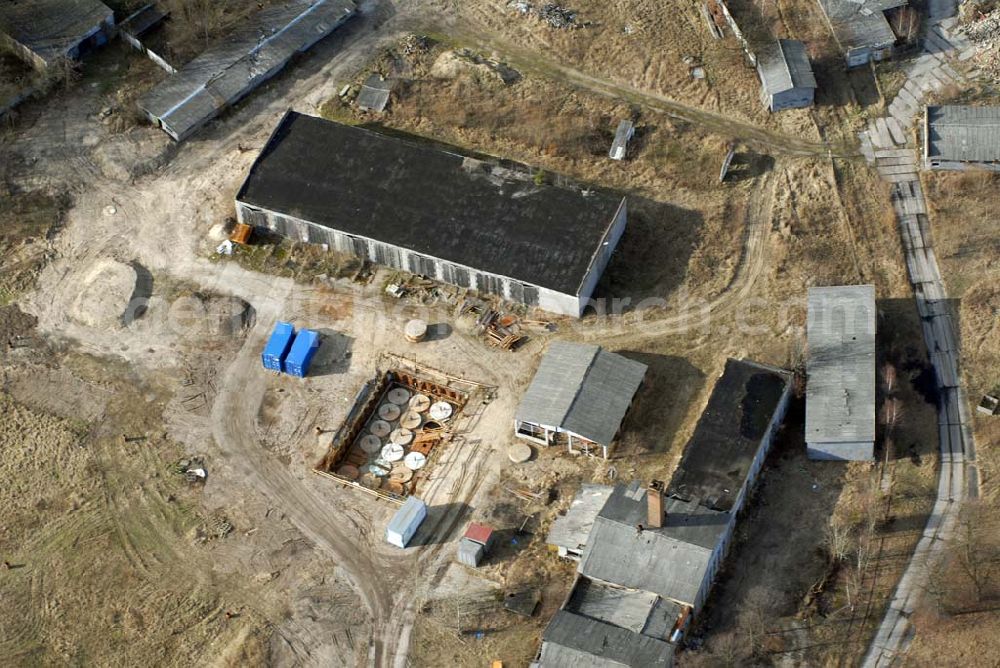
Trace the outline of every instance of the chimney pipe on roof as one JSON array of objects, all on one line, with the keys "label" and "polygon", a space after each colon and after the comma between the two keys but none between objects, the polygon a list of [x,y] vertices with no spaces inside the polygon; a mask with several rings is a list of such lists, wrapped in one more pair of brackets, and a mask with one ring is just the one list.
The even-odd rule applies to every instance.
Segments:
[{"label": "chimney pipe on roof", "polygon": [[647,489],[647,526],[650,528],[662,528],[664,519],[664,500],[663,498],[664,486],[663,482],[658,480],[652,480]]}]

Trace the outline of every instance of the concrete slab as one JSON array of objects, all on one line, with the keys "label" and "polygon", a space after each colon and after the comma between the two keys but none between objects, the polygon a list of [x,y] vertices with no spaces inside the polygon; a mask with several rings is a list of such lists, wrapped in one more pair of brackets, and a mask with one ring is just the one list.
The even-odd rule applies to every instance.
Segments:
[{"label": "concrete slab", "polygon": [[878,172],[884,176],[902,174],[909,174],[912,179],[916,179],[916,170],[914,166],[910,165],[895,166],[887,165],[878,165]]},{"label": "concrete slab", "polygon": [[879,166],[888,167],[909,167],[915,171],[917,171],[917,163],[914,157],[910,156],[904,157],[890,157],[878,158]]},{"label": "concrete slab", "polygon": [[891,183],[900,183],[911,182],[916,180],[916,175],[912,173],[907,174],[883,175],[883,179]]},{"label": "concrete slab", "polygon": [[879,158],[888,159],[916,159],[917,155],[916,151],[914,149],[906,148],[894,148],[892,149],[881,149],[876,152],[876,156]]},{"label": "concrete slab", "polygon": [[885,118],[880,117],[875,120],[875,124],[877,131],[878,141],[875,145],[885,148],[891,148],[896,146],[889,129]]},{"label": "concrete slab", "polygon": [[895,118],[890,117],[886,119],[886,123],[893,140],[896,144],[903,145],[907,144],[907,136],[903,129]]},{"label": "concrete slab", "polygon": [[957,72],[951,65],[947,63],[943,63],[940,68],[945,75],[956,81],[962,81],[963,79],[962,75]]}]

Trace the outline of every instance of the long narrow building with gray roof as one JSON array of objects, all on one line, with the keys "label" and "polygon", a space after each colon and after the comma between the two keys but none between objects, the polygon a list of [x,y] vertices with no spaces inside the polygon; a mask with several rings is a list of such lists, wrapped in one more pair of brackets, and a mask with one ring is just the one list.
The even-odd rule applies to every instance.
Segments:
[{"label": "long narrow building with gray roof", "polygon": [[140,98],[137,104],[148,118],[176,141],[185,139],[226,108],[236,103],[263,82],[277,74],[297,54],[305,51],[335,30],[355,13],[356,8],[354,0],[290,0],[284,4],[263,9],[219,44],[205,51]]},{"label": "long narrow building with gray roof", "polygon": [[807,333],[808,341],[805,438],[809,457],[815,459],[868,461],[874,458],[876,409],[875,402],[876,365],[875,354],[876,317],[875,288],[871,285],[809,288],[808,297]]}]

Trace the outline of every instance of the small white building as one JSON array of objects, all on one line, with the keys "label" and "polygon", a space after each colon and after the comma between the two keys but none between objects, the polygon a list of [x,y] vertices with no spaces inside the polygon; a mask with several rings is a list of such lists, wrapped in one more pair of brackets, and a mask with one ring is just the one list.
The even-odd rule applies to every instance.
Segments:
[{"label": "small white building", "polygon": [[867,461],[873,460],[876,423],[876,364],[875,351],[876,319],[875,288],[871,285],[810,288],[808,294],[807,334],[808,342],[805,439],[809,459]]},{"label": "small white building", "polygon": [[427,508],[425,503],[416,497],[409,496],[390,521],[386,529],[385,536],[387,542],[400,548],[405,548],[427,516]]},{"label": "small white building", "polygon": [[550,345],[532,382],[522,400],[515,417],[515,436],[542,445],[566,445],[569,451],[601,455],[606,458],[635,395],[643,381],[648,366],[614,353],[605,352],[600,346],[556,341]]},{"label": "small white building", "polygon": [[772,112],[793,108],[812,107],[817,86],[804,43],[796,40],[778,39],[768,48],[758,51],[757,70],[761,85],[761,99],[765,106]]}]

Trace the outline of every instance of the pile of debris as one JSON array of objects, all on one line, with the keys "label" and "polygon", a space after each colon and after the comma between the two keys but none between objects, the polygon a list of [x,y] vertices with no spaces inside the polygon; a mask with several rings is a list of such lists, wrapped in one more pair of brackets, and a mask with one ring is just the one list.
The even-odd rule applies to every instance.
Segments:
[{"label": "pile of debris", "polygon": [[984,73],[995,82],[1000,82],[1000,9],[996,9],[991,12],[967,23],[960,28],[958,32],[968,38],[977,47],[978,53],[975,59],[976,63]]},{"label": "pile of debris", "polygon": [[412,55],[424,53],[429,49],[430,44],[428,38],[425,36],[413,34],[407,34],[400,42],[399,48],[403,55]]},{"label": "pile of debris", "polygon": [[204,482],[207,477],[207,470],[206,470],[203,457],[192,457],[179,460],[171,469],[176,474],[184,476],[189,483]]},{"label": "pile of debris", "polygon": [[510,351],[515,351],[528,340],[527,336],[521,333],[520,319],[514,314],[505,314],[476,299],[466,299],[460,309],[460,315],[464,315],[469,313],[478,314],[474,331],[476,335],[483,336],[485,341],[491,346]]},{"label": "pile of debris", "polygon": [[577,20],[577,12],[554,3],[546,3],[537,8],[525,0],[512,0],[508,3],[509,7],[524,15],[534,15],[554,28],[559,29],[571,29],[578,28],[582,25]]}]

